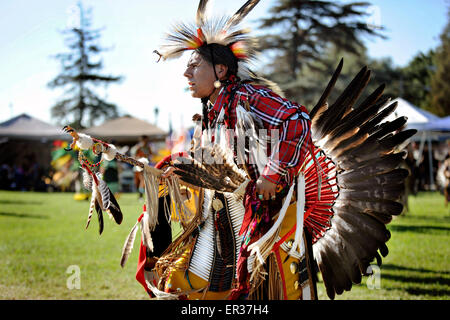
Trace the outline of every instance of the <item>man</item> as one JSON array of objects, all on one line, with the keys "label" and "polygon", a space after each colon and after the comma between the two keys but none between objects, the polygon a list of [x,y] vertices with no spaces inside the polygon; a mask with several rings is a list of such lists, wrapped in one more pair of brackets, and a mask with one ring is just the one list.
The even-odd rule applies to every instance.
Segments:
[{"label": "man", "polygon": [[[249,0],[230,18],[208,21],[204,14],[207,0],[200,0],[195,25],[178,24],[167,37],[168,41],[159,55],[165,59],[174,58],[190,49],[192,53],[185,72],[192,96],[202,100],[202,116],[196,115],[194,120],[201,120],[194,133],[192,150],[174,155],[158,163],[156,169],[165,169],[158,199],[160,208],[171,208],[182,225],[182,233],[171,242],[170,234],[164,242],[161,237],[170,233],[170,226],[161,209],[156,210],[154,181],[162,172],[144,166],[149,206],[138,220],[151,234],[143,234],[136,278],[152,296],[165,299],[316,299],[315,274],[319,270],[329,299],[348,290],[369,272],[370,263],[376,258],[378,266],[388,253],[386,243],[391,237],[386,225],[404,209],[399,201],[404,192],[404,181],[409,171],[399,168],[406,154],[395,150],[417,131],[402,129],[408,119],[404,117],[382,122],[397,106],[381,96],[385,85],[379,87],[356,107],[356,102],[367,85],[371,71],[365,66],[331,105],[327,102],[343,65],[342,59],[321,97],[309,115],[304,107],[284,99],[263,85],[264,81],[249,70],[247,64],[255,54],[254,45],[246,30],[238,28],[239,23],[259,1]],[[248,139],[241,139],[248,128],[265,129],[269,138],[258,137],[249,129]],[[178,182],[191,189],[184,201]],[[169,197],[173,205],[164,204]],[[263,147],[270,139],[270,148]],[[244,146],[244,155],[238,151]]]},{"label": "man", "polygon": [[[128,235],[122,251],[121,267],[130,254],[137,231],[141,229],[141,243],[136,278],[152,297],[164,299],[316,299],[315,274],[319,270],[329,299],[349,290],[371,271],[370,264],[375,258],[379,266],[388,253],[387,243],[391,235],[386,225],[404,209],[399,201],[404,193],[404,183],[409,171],[400,168],[406,153],[396,150],[417,131],[413,129],[402,130],[407,121],[406,116],[383,122],[398,106],[383,97],[384,84],[379,87],[360,103],[356,104],[370,77],[370,69],[363,67],[332,105],[327,103],[343,65],[342,59],[311,114],[311,122],[305,108],[283,98],[261,84],[263,80],[251,73],[245,65],[254,54],[253,44],[246,30],[236,27],[259,1],[249,0],[231,18],[206,21],[204,13],[208,0],[200,0],[195,28],[179,24],[168,37],[169,42],[160,56],[167,59],[189,50],[194,51],[184,73],[193,96],[202,100],[202,116],[196,115],[197,124],[191,150],[166,157],[153,167],[115,152],[112,146],[106,147],[105,159],[117,159],[143,168],[146,201],[142,213]],[[91,149],[94,139],[68,130],[80,148]],[[173,240],[171,223],[177,219],[182,229]],[[255,129],[264,129],[270,137],[256,136]],[[110,193],[101,196],[110,201]],[[264,146],[270,139],[270,149]]]},{"label": "man", "polygon": [[[250,154],[243,165],[250,181],[245,192],[245,215],[241,225],[226,224],[231,219],[229,210],[222,209],[227,200],[217,193],[212,194],[213,199],[220,202],[210,218],[212,222],[210,232],[216,234],[213,251],[219,254],[212,261],[200,256],[201,237],[208,233],[203,226],[207,221],[197,226],[190,237],[176,263],[160,262],[165,265],[159,273],[159,289],[171,294],[182,292],[182,297],[193,298],[220,299],[227,297],[232,299],[245,298],[255,289],[250,282],[251,263],[249,261],[250,252],[248,246],[263,237],[273,224],[273,220],[280,211],[283,201],[290,201],[284,198],[293,185],[307,154],[312,146],[309,117],[306,108],[283,98],[261,83],[270,84],[267,80],[258,77],[244,66],[254,54],[251,38],[244,37],[246,31],[242,30],[234,33],[237,37],[229,36],[225,39],[220,39],[226,28],[238,23],[258,1],[248,1],[238,12],[245,13],[234,17],[224,25],[219,24],[212,28],[198,28],[195,33],[188,36],[189,30],[176,29],[175,34],[168,36],[177,43],[169,45],[169,50],[160,55],[166,59],[185,50],[193,50],[184,74],[187,80],[192,97],[202,99],[202,129],[214,132],[223,125],[226,130],[235,130],[237,125],[237,108],[244,104],[249,106],[248,113],[267,133],[267,139],[275,142],[267,150],[267,162],[258,167],[258,159],[254,162],[249,160],[256,154]],[[315,288],[309,270],[312,263],[304,249],[302,254],[298,253],[289,256],[284,252],[271,260],[272,272],[273,276],[270,281],[277,283],[277,290],[262,284],[260,295],[267,296],[269,291],[276,292],[268,298],[287,299],[309,298],[315,296]],[[286,212],[287,220],[279,227],[285,235],[295,227],[295,209]],[[232,254],[226,257],[226,248],[234,247],[235,242],[243,242],[238,259]],[[212,265],[203,276],[192,267],[198,259],[202,265],[207,264]],[[162,178],[167,179],[174,176],[175,168],[170,165],[163,173]],[[240,227],[244,240],[229,230]],[[203,290],[200,295],[193,293],[189,296],[184,292],[199,290]],[[153,265],[147,265],[146,270],[153,269],[155,260],[151,259]],[[281,285],[278,277],[280,267],[283,280]],[[198,21],[203,19],[201,11],[197,16]],[[213,135],[210,142],[214,144],[217,137]],[[205,1],[200,1],[199,10],[200,12]],[[300,241],[305,248],[304,238],[299,236]],[[278,135],[278,141],[273,141],[273,134]],[[186,274],[178,272],[182,269],[187,269]],[[153,294],[160,294],[158,290],[153,289]],[[178,41],[183,37],[187,37],[186,41]],[[294,240],[285,239],[292,245]],[[298,277],[302,272],[302,283]],[[228,145],[228,149],[233,149],[233,145]],[[153,254],[147,252],[147,258]],[[195,232],[200,229],[200,236]],[[192,47],[183,47],[187,44]]]},{"label": "man", "polygon": [[[281,97],[268,88],[239,81],[237,77],[237,68],[233,68],[233,64],[237,64],[237,60],[231,52],[227,53],[227,47],[212,46],[200,49],[192,54],[184,74],[187,79],[192,97],[207,100],[203,107],[207,111],[205,123],[207,127],[211,127],[215,121],[217,116],[223,108],[228,108],[225,112],[225,124],[228,129],[235,129],[236,121],[236,106],[244,96],[249,101],[251,109],[259,116],[270,137],[271,130],[278,129],[281,138],[278,152],[272,155],[273,159],[278,159],[268,163],[261,174],[250,163],[250,174],[256,181],[256,193],[262,196],[262,200],[271,200],[275,195],[277,185],[284,183],[290,184],[298,171],[310,142],[310,123],[306,108]],[[217,80],[216,75],[222,84],[218,88],[213,85]],[[211,52],[215,57],[215,64],[213,67]],[[167,177],[169,172],[174,172],[169,168],[163,177]],[[229,101],[232,96],[233,100]]]}]

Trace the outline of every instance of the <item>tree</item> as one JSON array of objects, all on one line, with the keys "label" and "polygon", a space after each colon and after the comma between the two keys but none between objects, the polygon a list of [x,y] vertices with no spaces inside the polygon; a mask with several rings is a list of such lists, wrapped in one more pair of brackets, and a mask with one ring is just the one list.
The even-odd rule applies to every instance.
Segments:
[{"label": "tree", "polygon": [[436,49],[435,58],[436,69],[431,79],[431,90],[429,98],[429,103],[425,108],[439,116],[446,116],[450,115],[450,9],[448,15],[448,22],[443,32],[440,37],[441,41],[440,46]]},{"label": "tree", "polygon": [[400,81],[401,89],[400,95],[406,100],[421,108],[427,109],[429,104],[429,98],[431,87],[431,79],[435,66],[434,57],[435,53],[432,49],[425,53],[420,52],[410,61],[408,65],[402,68],[402,77]]},{"label": "tree", "polygon": [[79,16],[76,25],[66,29],[62,33],[68,35],[65,40],[70,52],[57,54],[55,58],[61,62],[62,69],[60,74],[47,85],[52,89],[58,87],[69,88],[65,90],[65,97],[54,105],[51,110],[51,115],[59,121],[71,121],[69,124],[77,129],[83,128],[87,125],[92,126],[95,120],[103,118],[108,119],[113,118],[118,116],[117,108],[115,104],[107,102],[101,98],[94,92],[93,88],[103,84],[105,88],[111,83],[120,81],[122,77],[106,75],[102,75],[98,73],[103,67],[103,63],[101,59],[96,57],[102,52],[106,50],[98,45],[98,40],[100,37],[100,29],[91,29],[91,9],[84,10],[81,3],[78,3],[76,10]]},{"label": "tree", "polygon": [[273,16],[260,20],[259,28],[277,30],[277,33],[265,34],[259,37],[260,50],[269,54],[274,62],[265,67],[266,73],[270,79],[280,84],[281,88],[285,91],[287,96],[295,99],[295,92],[302,91],[301,78],[300,74],[305,68],[320,73],[328,68],[327,62],[323,55],[333,46],[336,50],[357,54],[364,47],[361,36],[384,36],[377,31],[382,29],[381,25],[377,27],[369,26],[363,19],[367,14],[365,10],[370,4],[365,2],[355,2],[344,4],[334,1],[304,0],[279,0],[269,11]]},{"label": "tree", "polygon": [[361,35],[374,35],[381,36],[374,27],[358,19],[366,16],[365,8],[370,4],[365,2],[357,2],[345,4],[341,4],[335,1],[301,0],[279,0],[277,4],[268,11],[274,15],[272,17],[261,19],[260,29],[273,29],[278,26],[283,31],[276,34],[267,34],[260,37],[260,49],[277,52],[280,59],[287,59],[292,79],[297,78],[297,73],[305,65],[311,66],[311,62],[321,61],[323,52],[331,42],[338,48],[355,54],[362,45]]},{"label": "tree", "polygon": [[[363,66],[368,66],[371,71],[371,79],[360,98],[361,101],[382,84],[386,85],[384,95],[393,98],[400,96],[401,86],[401,80],[403,76],[402,69],[395,66],[390,58],[374,59],[368,56],[366,48],[362,47],[358,49],[357,54],[351,54],[332,45],[330,45],[328,49],[323,53],[321,61],[314,62],[312,68],[305,66],[300,75],[295,82],[289,83],[296,89],[291,91],[289,96],[294,96],[296,101],[304,105],[310,109],[316,104],[319,99],[338,64],[340,59],[344,58],[344,64],[341,73],[333,91],[330,96],[330,102],[338,97]],[[322,68],[320,72],[316,72],[318,68]]]}]

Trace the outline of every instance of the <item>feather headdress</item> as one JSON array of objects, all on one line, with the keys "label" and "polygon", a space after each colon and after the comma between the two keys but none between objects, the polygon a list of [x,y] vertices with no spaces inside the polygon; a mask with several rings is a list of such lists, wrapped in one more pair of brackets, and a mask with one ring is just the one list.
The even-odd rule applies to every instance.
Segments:
[{"label": "feather headdress", "polygon": [[206,12],[209,0],[200,0],[197,11],[195,23],[178,23],[173,26],[172,30],[166,36],[166,43],[162,45],[160,51],[154,51],[164,59],[178,58],[187,50],[196,50],[203,46],[207,46],[211,44],[217,44],[225,46],[229,48],[240,65],[242,71],[248,70],[246,64],[254,58],[256,53],[256,40],[249,35],[249,29],[245,28],[240,28],[239,25],[252,9],[258,4],[259,0],[248,0],[232,17],[208,18]]}]

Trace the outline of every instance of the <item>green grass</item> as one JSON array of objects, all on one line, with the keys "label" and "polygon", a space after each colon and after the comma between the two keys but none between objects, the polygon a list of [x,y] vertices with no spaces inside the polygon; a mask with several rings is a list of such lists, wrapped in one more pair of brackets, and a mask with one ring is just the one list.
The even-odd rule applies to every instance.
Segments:
[{"label": "green grass", "polygon": [[[124,194],[118,199],[124,214],[124,222],[119,226],[105,216],[105,228],[102,235],[98,236],[98,225],[95,214],[88,230],[84,230],[89,205],[88,201],[74,201],[72,193],[53,193],[9,192],[1,191],[0,199],[0,299],[148,299],[147,295],[135,278],[140,235],[136,238],[134,250],[123,270],[119,264],[121,252],[124,241],[141,212],[142,203],[137,200],[137,194]],[[450,245],[450,213],[444,206],[443,197],[437,193],[423,193],[409,199],[410,211],[404,215],[396,218],[387,226],[393,235],[388,243],[390,252],[380,269],[380,288],[369,290],[364,277],[361,285],[354,285],[351,291],[340,295],[335,299],[449,299],[450,295]],[[81,289],[68,289],[67,280],[72,275],[66,272],[72,264],[80,268]],[[323,283],[318,282],[319,299],[327,299]]]},{"label": "green grass", "polygon": [[[120,226],[104,215],[105,226],[103,234],[99,237],[97,220],[95,212],[88,230],[84,230],[89,206],[89,201],[75,201],[71,193],[40,193],[0,192],[0,299],[147,299],[147,295],[141,285],[135,280],[136,264],[138,257],[140,236],[136,239],[133,252],[124,268],[119,265],[123,243],[142,210],[136,194],[123,194],[119,200],[125,218]],[[67,280],[72,274],[66,272],[71,265],[79,266],[80,273],[80,289],[68,289]]]},{"label": "green grass", "polygon": [[[358,300],[363,299],[380,300],[384,299],[395,300],[399,299],[420,300],[424,299],[431,300],[439,299],[448,300],[450,296],[450,208],[445,208],[443,196],[436,192],[434,193],[420,193],[416,196],[409,196],[409,211],[397,217],[387,226],[391,233],[391,238],[388,242],[389,254],[383,261],[379,271],[380,277],[379,288],[369,289],[367,285],[367,277],[363,277],[362,283],[353,286],[351,291],[345,292],[335,299],[347,299]],[[323,283],[318,283],[319,299],[328,299]]]}]

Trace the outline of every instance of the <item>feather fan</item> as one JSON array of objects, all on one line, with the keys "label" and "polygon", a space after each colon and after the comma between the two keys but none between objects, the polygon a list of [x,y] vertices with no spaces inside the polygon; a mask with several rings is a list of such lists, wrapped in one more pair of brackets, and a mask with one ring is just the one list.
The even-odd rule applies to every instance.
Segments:
[{"label": "feather fan", "polygon": [[223,192],[234,192],[246,179],[246,174],[237,167],[228,151],[226,152],[217,144],[212,147],[202,147],[201,150],[203,155],[203,159],[208,159],[210,160],[200,162],[193,158],[178,157],[179,161],[174,163],[175,170],[174,173],[178,175],[182,181],[200,187]]}]

